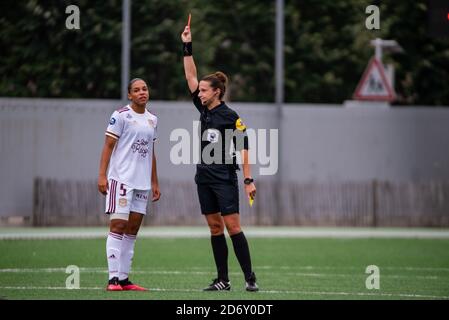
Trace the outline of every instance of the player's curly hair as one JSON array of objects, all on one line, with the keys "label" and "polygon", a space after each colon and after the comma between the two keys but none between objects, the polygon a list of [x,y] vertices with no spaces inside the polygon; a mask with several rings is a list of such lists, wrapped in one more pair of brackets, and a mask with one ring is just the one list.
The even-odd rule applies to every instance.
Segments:
[{"label": "player's curly hair", "polygon": [[228,77],[222,72],[218,71],[212,74],[208,75],[207,75],[202,78],[202,81],[207,81],[209,82],[211,87],[215,89],[220,89],[220,93],[219,98],[221,100],[225,94],[228,81]]}]

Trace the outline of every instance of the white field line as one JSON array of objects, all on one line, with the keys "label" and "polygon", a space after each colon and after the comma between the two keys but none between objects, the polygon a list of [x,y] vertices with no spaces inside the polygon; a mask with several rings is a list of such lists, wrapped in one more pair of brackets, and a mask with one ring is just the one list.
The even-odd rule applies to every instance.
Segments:
[{"label": "white field line", "polygon": [[[432,239],[449,239],[449,230],[445,229],[441,230],[429,229],[391,229],[361,228],[305,228],[275,227],[249,227],[244,229],[245,234],[253,238],[264,237],[301,238],[352,238],[356,239],[361,238],[401,238],[405,239],[409,238]],[[26,228],[16,229],[0,228],[0,240],[29,239],[83,239],[106,238],[108,230],[104,228]],[[210,237],[207,227],[143,227],[139,232],[138,238],[206,238]]]},{"label": "white field line", "polygon": [[[257,270],[333,270],[331,271],[340,270],[352,270],[364,272],[364,267],[342,266],[278,266],[263,265],[253,267]],[[65,272],[66,269],[62,267],[56,267],[54,268],[6,268],[0,269],[0,272]],[[449,272],[449,268],[435,267],[405,267],[380,266],[381,270],[387,269],[387,270],[410,271],[433,271],[438,272],[442,271]],[[149,269],[137,268],[133,269],[133,272],[142,271],[163,272],[184,273],[189,270],[198,271],[200,274],[214,272],[214,270],[208,267],[199,266],[195,267],[190,267],[183,270],[163,270],[159,271],[156,269],[147,270]],[[80,267],[80,271],[91,272],[107,272],[106,266],[103,267]]]},{"label": "white field line", "polygon": [[[358,277],[365,278],[366,274],[361,269],[357,269],[358,272],[352,273],[321,273],[313,272],[315,273],[295,272],[284,272],[281,274],[285,276],[304,277],[333,278],[337,277],[344,278],[351,278]],[[210,275],[214,273],[213,271],[200,271],[178,270],[133,270],[132,274],[178,275],[184,276],[187,275]],[[3,273],[65,273],[66,269],[64,268],[5,268],[0,270],[0,274]],[[382,274],[382,278],[401,279],[414,279],[433,280],[448,279],[445,277],[437,276],[405,275],[396,275]],[[94,268],[80,268],[80,272],[85,273],[94,273],[107,274],[108,272],[105,268],[98,267]],[[241,272],[230,272],[230,275],[235,276],[241,275]],[[263,272],[259,272],[259,274],[263,274]]]},{"label": "white field line", "polygon": [[[41,287],[37,286],[26,286],[28,287],[20,286],[0,286],[0,289],[11,290],[68,290],[72,291],[81,290],[101,290],[106,291],[105,288],[107,287],[81,287],[77,289],[71,289],[64,287],[57,287],[45,286]],[[187,289],[170,289],[154,288],[150,288],[149,291],[164,291],[171,292],[169,291],[178,292],[200,292],[203,290]]]},{"label": "white field line", "polygon": [[[285,290],[287,291],[279,290],[260,290],[259,293],[278,294],[290,294],[313,295],[342,296],[360,296],[383,297],[389,297],[393,298],[395,297],[423,299],[421,298],[438,299],[449,299],[449,296],[441,296],[417,294],[393,293],[373,293],[351,292],[336,292],[314,291],[303,291]],[[65,287],[56,287],[46,286],[42,287],[36,286],[0,286],[0,289],[9,290],[71,290],[69,291],[76,290],[105,290],[105,287],[81,287],[78,289],[68,289]],[[173,288],[169,289],[163,288],[151,288],[146,292],[151,294],[152,291],[169,292],[202,292],[202,290],[188,289],[179,289]]]},{"label": "white field line", "polygon": [[307,294],[314,295],[333,295],[354,296],[352,295],[359,296],[370,296],[393,297],[415,298],[419,299],[420,298],[443,299],[449,299],[449,296],[445,296],[423,295],[419,294],[387,293],[371,293],[349,292],[330,292],[308,291],[283,291],[271,290],[263,291],[261,290],[260,292],[279,294],[302,294],[309,295]]},{"label": "white field line", "polygon": [[[300,269],[311,270],[321,270],[319,269],[326,270],[361,270],[362,267],[338,266],[257,266],[257,269],[269,269],[292,270]],[[449,272],[449,268],[439,267],[418,267],[396,266],[398,267],[390,266],[380,266],[379,268],[383,270],[388,270],[411,271],[434,271],[432,272],[440,271]],[[197,267],[193,268],[194,269]]]}]

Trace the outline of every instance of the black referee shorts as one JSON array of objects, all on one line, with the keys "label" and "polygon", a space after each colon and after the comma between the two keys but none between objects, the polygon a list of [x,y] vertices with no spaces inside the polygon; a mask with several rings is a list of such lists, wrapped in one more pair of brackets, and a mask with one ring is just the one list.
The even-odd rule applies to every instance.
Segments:
[{"label": "black referee shorts", "polygon": [[221,212],[221,216],[235,213],[239,213],[239,196],[238,183],[229,183],[200,184],[197,184],[197,188],[202,214],[204,215]]}]

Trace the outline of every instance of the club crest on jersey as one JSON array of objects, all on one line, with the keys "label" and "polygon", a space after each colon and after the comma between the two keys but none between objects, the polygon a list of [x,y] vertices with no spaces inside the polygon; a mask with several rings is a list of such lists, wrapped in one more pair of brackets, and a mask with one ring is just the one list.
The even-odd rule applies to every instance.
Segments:
[{"label": "club crest on jersey", "polygon": [[116,119],[113,117],[112,117],[109,122],[110,125],[114,125],[116,123]]},{"label": "club crest on jersey", "polygon": [[153,128],[155,127],[154,124],[154,122],[150,119],[148,119],[149,126]]},{"label": "club crest on jersey", "polygon": [[238,118],[236,121],[235,125],[238,130],[242,131],[246,130],[246,126],[245,125],[242,121],[241,118]]},{"label": "club crest on jersey", "polygon": [[216,129],[208,129],[207,132],[207,138],[205,139],[211,143],[217,143],[219,140],[220,132]]},{"label": "club crest on jersey", "polygon": [[127,204],[127,199],[125,198],[120,198],[119,200],[119,204],[121,207],[125,207]]},{"label": "club crest on jersey", "polygon": [[132,115],[128,113],[126,117],[127,119],[131,119],[132,117]]}]

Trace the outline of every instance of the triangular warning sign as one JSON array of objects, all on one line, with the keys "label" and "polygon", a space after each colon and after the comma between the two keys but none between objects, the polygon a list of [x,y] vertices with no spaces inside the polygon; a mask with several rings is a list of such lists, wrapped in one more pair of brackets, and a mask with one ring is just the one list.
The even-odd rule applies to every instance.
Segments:
[{"label": "triangular warning sign", "polygon": [[369,63],[357,87],[353,98],[357,100],[364,100],[387,101],[393,101],[395,98],[395,94],[393,89],[390,83],[385,74],[384,68],[381,62],[375,58],[372,58]]}]

